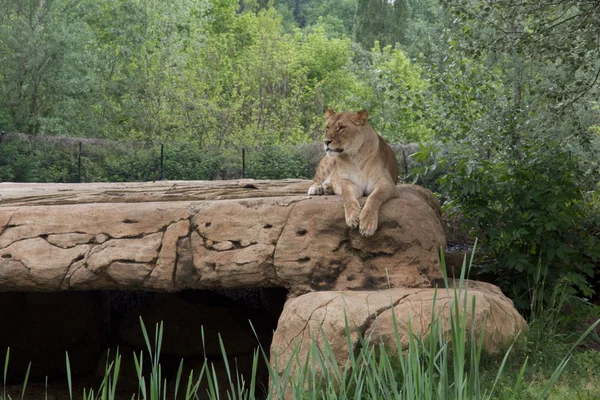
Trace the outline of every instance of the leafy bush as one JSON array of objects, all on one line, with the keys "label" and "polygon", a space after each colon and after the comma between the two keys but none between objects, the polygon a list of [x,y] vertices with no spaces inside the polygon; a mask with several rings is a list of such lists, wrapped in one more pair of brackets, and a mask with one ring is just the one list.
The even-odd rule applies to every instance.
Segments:
[{"label": "leafy bush", "polygon": [[417,157],[421,161],[429,158],[435,166],[449,169],[439,178],[441,194],[447,199],[446,207],[460,209],[469,225],[482,240],[482,245],[488,256],[481,265],[481,271],[493,275],[495,281],[507,293],[512,295],[516,305],[521,309],[529,308],[530,289],[539,270],[549,289],[564,281],[572,292],[588,297],[592,295],[590,280],[594,274],[594,264],[600,255],[600,239],[586,229],[592,210],[585,201],[583,189],[584,173],[577,158],[556,144],[535,142],[535,144],[523,145],[520,152],[502,152],[489,159],[477,159],[462,149],[454,149],[444,156],[437,158],[433,148],[423,148]]},{"label": "leafy bush", "polygon": [[272,146],[253,150],[248,153],[248,171],[247,176],[256,179],[273,179],[300,178],[311,179],[314,175],[314,169],[308,159],[311,153],[302,152],[298,147],[276,146]]},{"label": "leafy bush", "polygon": [[74,182],[77,178],[77,161],[76,152],[69,149],[54,149],[50,150],[46,147],[38,147],[30,143],[22,143],[15,141],[7,141],[0,146],[0,181],[31,182]]}]

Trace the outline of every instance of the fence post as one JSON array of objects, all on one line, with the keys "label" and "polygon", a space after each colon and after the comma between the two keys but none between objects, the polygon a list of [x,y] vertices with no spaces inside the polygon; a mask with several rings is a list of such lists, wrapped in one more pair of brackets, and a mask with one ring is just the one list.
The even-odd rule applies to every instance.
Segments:
[{"label": "fence post", "polygon": [[408,176],[408,168],[406,155],[404,147],[402,147],[402,152],[404,167],[405,176],[404,180],[406,183]]},{"label": "fence post", "polygon": [[81,173],[82,155],[82,143],[83,142],[79,141],[78,162],[78,180],[80,184],[82,181]]},{"label": "fence post", "polygon": [[245,177],[245,147],[242,147],[242,179],[246,178]]},{"label": "fence post", "polygon": [[160,163],[160,180],[163,180],[164,176],[164,168],[163,170],[164,162],[164,143],[161,143]]},{"label": "fence post", "polygon": [[3,131],[0,131],[0,144],[2,143],[5,133],[4,129]]}]

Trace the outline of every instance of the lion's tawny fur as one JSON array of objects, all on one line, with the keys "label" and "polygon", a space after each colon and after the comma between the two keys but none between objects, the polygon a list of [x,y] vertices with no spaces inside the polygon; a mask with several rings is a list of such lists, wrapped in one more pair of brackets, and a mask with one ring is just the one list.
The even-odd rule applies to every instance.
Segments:
[{"label": "lion's tawny fur", "polygon": [[[337,113],[327,109],[326,116],[327,129],[324,139],[326,154],[318,166],[313,184],[308,191],[308,195],[336,194],[342,196],[347,226],[358,227],[363,236],[372,236],[377,228],[379,210],[382,204],[394,197],[398,196],[396,185],[398,181],[398,166],[395,154],[382,137],[377,134],[367,122],[368,113],[365,109],[358,113],[348,112]],[[364,195],[369,196],[362,210],[357,200]]]}]

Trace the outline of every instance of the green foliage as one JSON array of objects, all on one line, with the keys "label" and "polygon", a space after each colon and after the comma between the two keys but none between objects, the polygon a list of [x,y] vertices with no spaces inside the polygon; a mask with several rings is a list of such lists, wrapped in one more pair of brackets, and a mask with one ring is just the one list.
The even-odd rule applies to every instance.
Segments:
[{"label": "green foliage", "polygon": [[359,51],[362,60],[355,63],[354,70],[364,83],[360,91],[356,91],[356,97],[348,99],[342,108],[367,108],[370,113],[369,123],[383,136],[391,143],[408,143],[429,140],[432,135],[431,125],[428,119],[430,113],[428,109],[433,105],[427,95],[428,84],[422,77],[419,67],[412,65],[405,52],[399,49],[388,46],[381,48],[376,41],[373,49],[369,52]]},{"label": "green foliage", "polygon": [[[440,153],[431,159],[425,149],[416,164],[422,169],[416,181],[442,194],[441,199],[463,212],[471,226],[479,228],[490,258],[485,267],[523,307],[527,279],[540,264],[552,283],[566,279],[584,295],[589,295],[590,276],[600,224],[597,194],[600,177],[599,94],[596,2],[534,0],[526,3],[473,1],[291,0],[93,0],[73,1],[0,0],[0,130],[18,131],[46,137],[53,135],[118,140],[120,146],[83,146],[82,181],[154,180],[161,177],[157,143],[166,143],[165,179],[213,179],[241,177],[241,147],[249,148],[246,176],[260,178],[309,177],[316,161],[289,147],[322,139],[324,109],[351,110],[368,109],[373,127],[392,143],[421,142],[424,147],[440,145]],[[39,181],[72,182],[79,180],[76,141],[63,147],[6,142],[0,143],[0,179],[4,181]]]},{"label": "green foliage", "polygon": [[[416,159],[421,168],[416,180],[441,193],[446,208],[459,210],[464,216],[468,227],[481,237],[487,256],[482,262],[481,270],[515,300],[520,309],[529,309],[530,289],[539,268],[547,282],[545,298],[550,298],[550,287],[563,282],[580,296],[589,298],[597,281],[595,264],[600,252],[597,233],[598,212],[589,199],[599,179],[597,156],[600,143],[594,129],[598,116],[596,86],[577,83],[582,80],[595,81],[587,68],[596,65],[598,58],[587,52],[576,62],[553,46],[574,46],[578,55],[586,40],[572,24],[580,24],[584,32],[590,29],[583,14],[577,13],[578,6],[571,2],[554,7],[547,1],[534,1],[521,8],[507,1],[491,4],[483,2],[467,3],[461,0],[443,2],[443,10],[426,3],[415,11],[418,19],[412,26],[427,36],[434,32],[441,40],[437,42],[428,38],[419,42],[409,51],[423,63],[422,76],[429,84],[425,118],[434,133],[434,142],[424,146]],[[562,29],[575,29],[560,35]],[[432,15],[438,15],[437,22],[433,22]]]},{"label": "green foliage", "polygon": [[0,84],[0,119],[3,129],[15,129],[22,132],[33,133],[43,133],[49,131],[76,132],[88,123],[92,116],[88,101],[92,98],[92,94],[95,77],[96,54],[89,51],[88,45],[93,39],[93,35],[86,23],[79,19],[80,7],[67,7],[68,2],[63,0],[43,2],[32,0],[23,1],[1,0],[0,5],[1,13],[0,20]]},{"label": "green foliage", "polygon": [[[79,182],[78,167],[78,141],[56,139],[54,143],[45,141],[41,138],[16,138],[11,136],[0,143],[0,181],[35,182]],[[104,141],[82,141],[81,174],[81,182],[108,182],[151,181],[161,179],[160,160],[161,145],[135,142],[112,142]],[[242,175],[242,148],[203,149],[185,142],[171,142],[164,144],[163,169],[163,179],[178,180],[204,180],[239,179]],[[246,177],[257,179],[312,178],[317,164],[323,155],[321,146],[305,145],[303,146],[269,146],[246,148]]]},{"label": "green foliage", "polygon": [[[441,192],[449,201],[446,207],[455,207],[461,210],[469,227],[482,239],[482,245],[487,255],[481,266],[481,272],[490,274],[506,293],[510,293],[519,309],[527,309],[530,305],[531,295],[530,290],[540,273],[548,289],[564,283],[573,295],[576,291],[587,298],[592,294],[591,285],[596,262],[600,256],[600,239],[586,230],[590,212],[584,199],[582,182],[585,176],[576,157],[552,143],[536,143],[522,148],[518,155],[511,153],[501,153],[488,160],[474,158],[471,153],[465,153],[462,147],[442,157],[437,157],[435,164],[448,170],[440,177]],[[427,149],[423,149],[419,157],[434,156]]]},{"label": "green foliage", "polygon": [[314,175],[314,168],[307,156],[311,156],[297,147],[293,148],[278,146],[273,147],[252,149],[247,155],[248,165],[247,177],[257,179],[283,179],[292,177],[296,178],[311,179]]},{"label": "green foliage", "polygon": [[47,148],[40,148],[28,143],[19,143],[15,141],[6,141],[0,145],[0,181],[33,182],[75,182],[77,174],[77,165],[76,150],[75,146],[69,150],[52,148],[49,152]]},{"label": "green foliage", "polygon": [[[162,141],[189,141],[202,148],[302,143],[322,137],[323,111],[332,104],[362,108],[373,102],[372,114],[401,120],[399,126],[390,127],[389,131],[408,128],[407,136],[394,131],[394,137],[420,138],[421,131],[405,124],[412,119],[393,110],[393,95],[382,106],[368,98],[376,91],[390,90],[390,86],[406,88],[398,81],[413,83],[419,79],[415,68],[395,51],[378,50],[372,54],[386,71],[385,83],[377,81],[366,65],[353,69],[354,51],[350,37],[355,4],[353,0],[317,2],[305,1],[279,2],[276,9],[267,2],[243,2],[241,7],[236,0],[178,0],[174,2],[120,0],[82,1],[72,8],[67,0],[46,2],[3,0],[1,4],[6,11],[0,18],[0,60],[0,128],[40,135],[59,135],[153,142]],[[277,9],[288,6],[302,30],[286,24]],[[406,95],[410,98],[424,85],[416,85]]]},{"label": "green foliage", "polygon": [[355,17],[354,34],[354,40],[359,43],[366,49],[372,48],[376,41],[381,43],[382,47],[389,46],[394,46],[398,43],[402,44],[406,44],[406,32],[407,24],[410,14],[410,9],[406,0],[397,0],[392,2],[385,0],[358,0]]}]

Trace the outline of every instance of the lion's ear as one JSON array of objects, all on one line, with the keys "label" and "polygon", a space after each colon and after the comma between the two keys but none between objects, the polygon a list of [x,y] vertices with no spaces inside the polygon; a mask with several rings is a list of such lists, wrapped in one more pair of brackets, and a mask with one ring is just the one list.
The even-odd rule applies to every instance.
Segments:
[{"label": "lion's ear", "polygon": [[327,119],[335,115],[336,113],[335,111],[331,109],[327,109],[326,113],[325,114],[326,119]]},{"label": "lion's ear", "polygon": [[359,112],[352,118],[354,122],[358,125],[365,125],[368,119],[368,111],[365,109],[364,109]]}]

